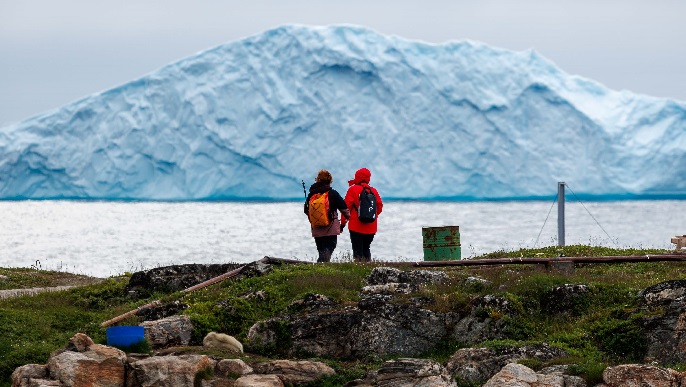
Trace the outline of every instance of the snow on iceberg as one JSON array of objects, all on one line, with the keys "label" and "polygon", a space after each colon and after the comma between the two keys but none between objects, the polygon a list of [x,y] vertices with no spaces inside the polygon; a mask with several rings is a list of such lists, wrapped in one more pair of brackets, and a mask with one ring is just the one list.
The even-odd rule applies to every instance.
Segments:
[{"label": "snow on iceberg", "polygon": [[388,198],[435,199],[489,199],[553,197],[559,180],[567,182],[578,194],[599,197],[686,197],[686,103],[614,91],[592,81],[567,74],[533,51],[512,52],[469,41],[436,45],[381,35],[368,29],[349,26],[314,27],[284,26],[191,56],[134,81],[0,130],[0,199],[42,199],[57,198],[145,200],[293,199],[302,196],[301,178],[310,183],[318,170],[325,167],[333,173],[338,189],[361,167],[372,169],[372,183]]}]

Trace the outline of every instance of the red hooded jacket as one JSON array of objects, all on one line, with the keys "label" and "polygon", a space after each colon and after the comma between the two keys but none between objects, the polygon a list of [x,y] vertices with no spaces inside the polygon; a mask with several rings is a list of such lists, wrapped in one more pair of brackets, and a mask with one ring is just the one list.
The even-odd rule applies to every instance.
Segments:
[{"label": "red hooded jacket", "polygon": [[[377,190],[369,185],[371,173],[367,168],[362,168],[356,171],[354,179],[348,181],[350,187],[347,192],[344,199],[348,208],[350,211],[349,230],[364,234],[375,234],[377,230],[378,215],[382,212],[383,204]],[[359,197],[364,187],[369,187],[375,196],[377,201],[377,218],[371,223],[362,223],[359,219],[357,209],[359,205]]]}]

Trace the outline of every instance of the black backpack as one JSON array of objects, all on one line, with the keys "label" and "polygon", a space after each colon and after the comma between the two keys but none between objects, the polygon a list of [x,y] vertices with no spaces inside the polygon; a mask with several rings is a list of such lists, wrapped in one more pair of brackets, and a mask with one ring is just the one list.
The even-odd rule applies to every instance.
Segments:
[{"label": "black backpack", "polygon": [[363,190],[360,194],[359,205],[357,209],[358,215],[359,220],[363,223],[373,223],[376,219],[377,212],[376,207],[376,197],[370,188],[363,186]]}]

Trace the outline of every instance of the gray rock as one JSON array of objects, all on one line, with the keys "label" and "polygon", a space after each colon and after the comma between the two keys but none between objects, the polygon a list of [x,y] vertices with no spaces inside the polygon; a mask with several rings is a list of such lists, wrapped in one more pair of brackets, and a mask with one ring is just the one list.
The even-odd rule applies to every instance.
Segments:
[{"label": "gray rock", "polygon": [[535,359],[543,362],[567,356],[566,351],[552,347],[546,343],[540,343],[540,344],[517,347],[504,347],[497,350],[489,348],[466,348],[456,351],[451,357],[447,364],[447,368],[448,372],[459,380],[469,383],[482,383],[492,377],[502,369],[506,364],[523,359]]},{"label": "gray rock", "polygon": [[351,337],[350,332],[361,323],[362,316],[357,308],[347,308],[341,311],[321,312],[290,317],[284,316],[258,322],[250,328],[247,337],[252,346],[278,348],[283,350],[285,354],[299,352],[321,356],[337,358],[350,358],[356,353],[356,347]]},{"label": "gray rock", "polygon": [[184,315],[168,317],[157,321],[145,321],[139,325],[144,327],[145,337],[153,348],[163,348],[171,346],[186,346],[190,344],[193,330],[193,326],[189,317]]},{"label": "gray rock", "polygon": [[643,299],[644,306],[656,306],[669,304],[673,302],[684,303],[684,297],[686,294],[686,280],[671,280],[654,285],[647,288],[640,292],[640,295]]},{"label": "gray rock", "polygon": [[386,283],[388,284],[372,285],[365,286],[361,289],[361,293],[365,294],[386,294],[390,295],[397,294],[409,294],[418,290],[417,286],[407,283]]},{"label": "gray rock", "polygon": [[586,383],[580,378],[573,376],[569,376],[556,372],[544,374],[535,372],[529,368],[523,365],[515,363],[508,363],[496,374],[485,383],[483,387],[542,387],[586,387]]},{"label": "gray rock", "polygon": [[59,381],[65,386],[122,386],[125,382],[125,374],[126,354],[122,351],[115,348],[97,344],[92,344],[84,352],[68,351],[57,351],[50,355],[47,366],[50,374],[50,379]]},{"label": "gray rock", "polygon": [[611,367],[607,367],[603,373],[603,380],[608,387],[615,387],[636,386],[647,387],[678,386],[682,385],[683,375],[673,369],[665,368],[642,364],[630,364]]},{"label": "gray rock", "polygon": [[448,279],[447,274],[441,271],[417,270],[412,270],[402,271],[396,268],[384,267],[378,267],[373,269],[369,276],[365,277],[365,284],[369,286],[372,285],[383,285],[393,283],[404,283],[418,286],[430,284],[439,283]]},{"label": "gray rock", "polygon": [[137,293],[143,296],[148,295],[155,291],[168,292],[180,291],[187,288],[223,274],[242,266],[239,264],[187,264],[185,265],[175,265],[136,272],[132,274],[126,289],[127,291]]},{"label": "gray rock", "polygon": [[[453,339],[470,343],[503,337],[502,330],[507,324],[506,320],[473,315],[464,316],[454,313],[435,312],[421,307],[431,302],[395,302],[392,295],[372,294],[361,298],[357,307],[331,308],[310,311],[304,314],[289,314],[258,322],[249,329],[248,338],[251,346],[264,347],[281,350],[283,355],[305,354],[333,358],[355,358],[382,355],[416,356],[433,348],[442,340]],[[507,313],[514,313],[515,308],[505,299],[489,296],[476,300],[474,308],[482,311],[491,308],[503,316]]]},{"label": "gray rock", "polygon": [[254,364],[253,369],[256,374],[266,374],[277,375],[285,385],[296,385],[315,382],[326,376],[334,375],[335,371],[330,367],[322,362],[308,361],[277,360],[273,361]]},{"label": "gray rock", "polygon": [[336,307],[338,304],[330,299],[326,296],[320,294],[310,293],[302,298],[294,301],[287,307],[290,312],[305,312],[310,313],[321,310]]},{"label": "gray rock", "polygon": [[587,387],[586,381],[581,377],[568,374],[569,370],[569,365],[556,365],[554,366],[547,367],[537,372],[537,374],[542,375],[554,375],[561,376],[564,381],[564,387]]},{"label": "gray rock", "polygon": [[444,368],[440,364],[430,360],[424,359],[401,358],[385,362],[379,370],[370,373],[363,379],[354,381],[346,384],[346,387],[359,386],[415,387],[413,386],[439,387],[457,387],[457,384],[453,381]]},{"label": "gray rock", "polygon": [[143,321],[153,321],[158,320],[178,314],[190,306],[177,300],[166,304],[156,307],[141,309],[136,312],[136,315],[143,318]]},{"label": "gray rock", "polygon": [[66,350],[71,351],[80,352],[84,352],[88,350],[94,343],[90,337],[85,334],[81,333],[77,333],[69,339],[68,343],[65,347]]},{"label": "gray rock", "polygon": [[[483,387],[500,387],[504,386],[513,387],[529,387],[536,382],[538,387],[553,387],[549,383],[542,386],[537,383],[539,380],[535,372],[529,368],[523,365],[515,363],[510,363],[506,365],[483,385]],[[558,380],[559,383],[554,386],[556,387],[564,387],[563,380]]]},{"label": "gray rock", "polygon": [[515,316],[519,313],[519,308],[511,302],[505,298],[491,295],[486,295],[477,298],[472,302],[469,314],[465,316],[460,314],[450,313],[446,315],[447,320],[447,324],[450,328],[450,337],[454,340],[470,345],[486,340],[493,339],[500,339],[505,338],[504,330],[507,326],[509,320],[504,318]]},{"label": "gray rock", "polygon": [[281,380],[277,375],[263,375],[254,374],[250,375],[243,376],[237,379],[234,384],[234,387],[284,387],[284,384]]},{"label": "gray rock", "polygon": [[506,298],[493,295],[485,295],[475,299],[472,303],[471,316],[477,316],[484,311],[491,312],[496,312],[501,315],[505,315],[512,316],[517,315],[519,311],[517,306],[507,299]]},{"label": "gray rock", "polygon": [[258,276],[262,276],[268,273],[272,270],[272,266],[270,264],[264,263],[260,261],[254,261],[243,268],[240,273],[237,277],[237,279],[244,278],[254,277]]},{"label": "gray rock", "polygon": [[242,360],[238,359],[222,359],[216,364],[215,369],[215,374],[218,376],[225,377],[240,376],[250,374],[254,372],[253,368],[251,367]]},{"label": "gray rock", "polygon": [[391,283],[400,283],[399,276],[401,272],[399,269],[387,267],[375,267],[371,272],[365,279],[364,281],[366,285],[381,285]]},{"label": "gray rock", "polygon": [[578,314],[584,312],[584,301],[590,290],[590,286],[585,284],[564,284],[564,285],[553,288],[547,295],[544,300],[543,309],[550,313],[557,314]]},{"label": "gray rock", "polygon": [[340,358],[363,357],[370,355],[416,355],[424,352],[435,346],[441,340],[446,337],[445,315],[420,308],[415,305],[389,302],[389,296],[379,295],[372,295],[361,300],[356,308],[349,307],[339,311],[327,311],[291,316],[284,316],[256,323],[249,331],[248,338],[253,345],[280,347],[289,346],[286,354],[305,353],[319,356]]},{"label": "gray rock", "polygon": [[358,305],[361,315],[361,323],[351,330],[350,336],[356,356],[368,353],[382,355],[416,356],[432,348],[448,335],[445,314],[435,312],[409,304],[388,302],[386,298],[373,295],[361,300]]},{"label": "gray rock", "polygon": [[660,283],[645,289],[641,293],[643,309],[650,311],[654,310],[661,313],[643,318],[643,328],[646,340],[646,354],[644,359],[646,363],[654,361],[664,364],[674,364],[686,362],[686,352],[682,350],[686,347],[686,327],[683,323],[686,319],[686,281],[681,280]]},{"label": "gray rock", "polygon": [[487,280],[483,278],[475,276],[469,276],[464,280],[464,284],[468,286],[481,287],[488,287],[493,285],[492,281]]},{"label": "gray rock", "polygon": [[33,364],[28,364],[19,367],[15,369],[11,376],[12,386],[17,387],[29,387],[31,383],[37,380],[42,380],[48,377],[48,370],[45,365]]},{"label": "gray rock", "polygon": [[136,386],[145,387],[184,386],[193,387],[197,373],[207,368],[214,368],[214,364],[209,357],[202,355],[183,355],[181,356],[156,356],[145,359],[139,360],[130,365],[131,369],[131,377],[127,384],[132,384]]}]

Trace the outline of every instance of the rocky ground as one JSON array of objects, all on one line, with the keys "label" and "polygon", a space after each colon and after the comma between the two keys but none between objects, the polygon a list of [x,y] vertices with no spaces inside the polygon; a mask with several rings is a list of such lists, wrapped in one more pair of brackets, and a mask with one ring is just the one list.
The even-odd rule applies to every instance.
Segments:
[{"label": "rocky ground", "polygon": [[[520,311],[508,299],[498,295],[485,295],[473,300],[469,309],[462,312],[443,312],[425,308],[430,300],[412,296],[420,288],[439,284],[447,279],[445,273],[438,271],[414,270],[403,271],[388,267],[377,267],[365,278],[358,303],[341,305],[321,294],[308,294],[292,302],[285,313],[255,323],[248,332],[247,339],[252,349],[271,348],[285,357],[278,360],[243,354],[242,350],[220,356],[206,354],[207,346],[191,346],[194,327],[188,316],[179,314],[185,306],[177,302],[142,313],[145,336],[154,349],[148,354],[127,354],[115,348],[97,344],[84,334],[76,334],[63,349],[52,353],[47,363],[18,367],[12,376],[13,386],[198,386],[256,386],[315,385],[336,373],[325,362],[301,359],[301,353],[320,359],[373,359],[395,357],[345,386],[448,386],[577,387],[588,386],[587,382],[573,371],[574,364],[561,364],[534,370],[526,365],[563,362],[570,357],[564,350],[544,342],[527,345],[505,345],[496,349],[478,346],[481,341],[504,338],[506,317],[515,318]],[[640,292],[645,317],[645,340],[648,346],[643,364],[626,364],[607,367],[597,387],[644,386],[686,386],[686,373],[654,365],[686,362],[686,280],[663,281]],[[191,282],[200,282],[227,268],[196,266],[191,267],[160,268],[131,276],[129,292],[147,292],[146,287],[173,286],[184,288]],[[590,293],[587,284],[567,284],[551,289],[555,301],[546,306],[551,314],[563,313]],[[443,363],[420,356],[448,339],[474,346],[457,350]],[[259,276],[270,271],[269,265],[257,262],[242,273],[248,276]],[[480,283],[486,280],[470,276],[465,281]],[[89,281],[81,277],[72,281]]]}]

